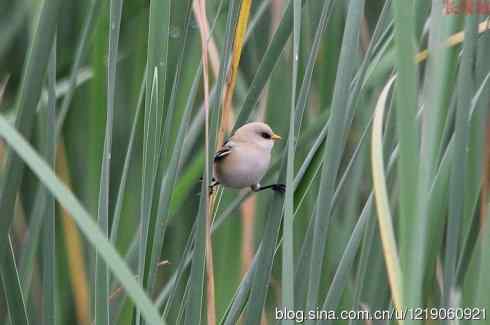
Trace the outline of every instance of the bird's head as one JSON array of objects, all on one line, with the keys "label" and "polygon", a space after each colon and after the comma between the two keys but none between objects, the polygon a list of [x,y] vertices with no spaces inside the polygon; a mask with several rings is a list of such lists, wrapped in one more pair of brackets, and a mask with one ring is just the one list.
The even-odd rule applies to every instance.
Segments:
[{"label": "bird's head", "polygon": [[233,138],[237,140],[257,145],[267,150],[271,150],[275,141],[281,139],[281,137],[273,132],[269,125],[261,122],[253,122],[244,125],[237,130]]}]

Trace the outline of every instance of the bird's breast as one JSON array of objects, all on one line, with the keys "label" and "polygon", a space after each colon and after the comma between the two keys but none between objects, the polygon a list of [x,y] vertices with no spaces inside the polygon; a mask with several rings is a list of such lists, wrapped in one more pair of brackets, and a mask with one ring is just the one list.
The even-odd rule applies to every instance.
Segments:
[{"label": "bird's breast", "polygon": [[236,188],[243,188],[258,184],[267,171],[270,163],[270,152],[264,152],[257,150],[238,150],[241,148],[234,148],[230,154],[224,159],[215,163],[215,176],[219,182],[225,186]]}]

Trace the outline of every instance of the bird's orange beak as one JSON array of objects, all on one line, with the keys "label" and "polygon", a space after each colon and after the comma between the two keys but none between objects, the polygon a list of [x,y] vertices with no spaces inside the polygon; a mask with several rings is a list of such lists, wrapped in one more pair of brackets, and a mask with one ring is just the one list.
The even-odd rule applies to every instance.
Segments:
[{"label": "bird's orange beak", "polygon": [[278,134],[273,133],[271,137],[272,140],[278,140],[282,139],[281,136],[277,135]]}]

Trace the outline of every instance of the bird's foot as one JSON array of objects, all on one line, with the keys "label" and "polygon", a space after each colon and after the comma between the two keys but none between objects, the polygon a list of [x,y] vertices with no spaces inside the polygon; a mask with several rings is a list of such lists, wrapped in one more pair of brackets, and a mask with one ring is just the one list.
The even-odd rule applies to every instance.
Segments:
[{"label": "bird's foot", "polygon": [[286,189],[286,185],[284,184],[274,184],[272,187],[273,190],[280,193],[285,193]]},{"label": "bird's foot", "polygon": [[208,194],[210,195],[214,194],[214,187],[215,187],[220,184],[220,183],[213,178],[213,182],[208,187]]},{"label": "bird's foot", "polygon": [[251,187],[254,192],[257,192],[265,190],[270,188],[271,189],[275,191],[280,193],[284,193],[286,189],[286,186],[283,184],[271,184],[273,185],[263,186],[257,185]]}]

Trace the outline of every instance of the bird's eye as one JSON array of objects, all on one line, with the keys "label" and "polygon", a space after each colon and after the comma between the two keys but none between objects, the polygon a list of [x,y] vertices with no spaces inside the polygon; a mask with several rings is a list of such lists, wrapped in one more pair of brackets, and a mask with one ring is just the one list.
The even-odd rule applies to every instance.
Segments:
[{"label": "bird's eye", "polygon": [[261,135],[263,138],[267,139],[271,139],[271,135],[270,134],[266,132],[262,132]]}]

